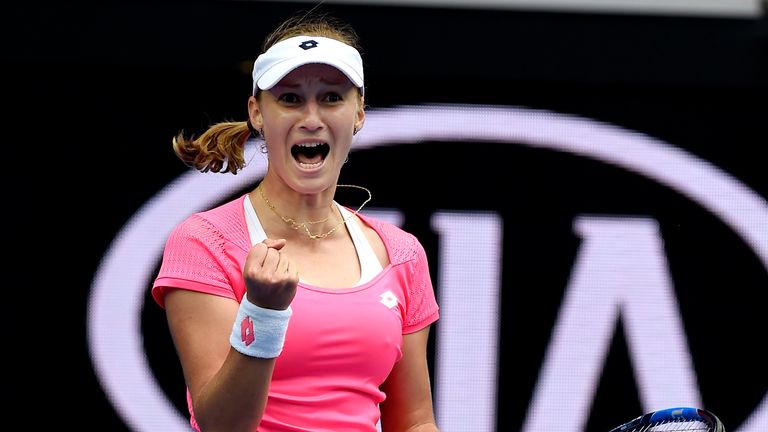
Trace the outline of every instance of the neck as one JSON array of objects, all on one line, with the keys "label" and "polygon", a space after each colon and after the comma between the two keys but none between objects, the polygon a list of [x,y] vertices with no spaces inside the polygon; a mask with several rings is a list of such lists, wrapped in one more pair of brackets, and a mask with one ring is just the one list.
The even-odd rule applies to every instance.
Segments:
[{"label": "neck", "polygon": [[[276,203],[264,189],[261,183],[255,190],[257,197],[251,197],[251,201],[257,209],[261,206],[266,207],[266,211],[272,214],[272,220],[280,220],[281,222],[272,225],[277,232],[289,234],[281,237],[293,237],[290,231],[295,231],[299,237],[303,237],[315,240],[324,239],[332,235],[342,227],[348,218],[342,219],[332,200],[327,204],[315,206],[315,211],[306,212],[301,216],[296,216],[299,212],[292,214],[287,212],[283,209],[291,206],[284,206],[280,203]],[[369,190],[363,187],[354,185],[337,185],[337,187],[345,187],[356,188],[367,192],[367,198],[352,215],[356,215],[371,198],[371,194]]]}]

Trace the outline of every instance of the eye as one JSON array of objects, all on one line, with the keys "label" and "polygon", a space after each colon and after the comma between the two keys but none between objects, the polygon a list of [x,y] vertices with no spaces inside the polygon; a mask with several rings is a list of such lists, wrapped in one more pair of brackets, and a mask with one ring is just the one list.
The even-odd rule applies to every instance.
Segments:
[{"label": "eye", "polygon": [[278,98],[279,101],[286,104],[295,104],[300,103],[301,100],[299,96],[295,93],[286,92],[279,95]]},{"label": "eye", "polygon": [[323,99],[325,102],[334,103],[342,102],[343,100],[342,96],[339,94],[335,92],[330,92],[326,94],[325,95]]}]

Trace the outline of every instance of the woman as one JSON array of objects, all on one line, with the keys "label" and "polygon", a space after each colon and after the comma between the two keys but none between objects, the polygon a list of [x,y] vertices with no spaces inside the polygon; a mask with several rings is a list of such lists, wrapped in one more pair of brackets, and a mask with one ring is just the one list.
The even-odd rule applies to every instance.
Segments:
[{"label": "woman", "polygon": [[[173,146],[180,159],[202,171],[235,173],[244,166],[243,146],[251,134],[263,138],[269,164],[264,178],[252,191],[213,209],[192,215],[176,227],[168,238],[161,267],[152,289],[153,298],[164,309],[186,381],[191,426],[198,431],[376,431],[379,420],[383,431],[436,432],[427,361],[427,344],[430,327],[439,317],[424,248],[414,236],[397,227],[358,213],[371,197],[366,187],[336,184],[356,134],[364,125],[364,73],[354,30],[324,15],[302,15],[290,18],[269,35],[253,69],[253,94],[248,100],[248,121],[215,124],[196,140],[177,135]],[[352,187],[368,192],[368,198],[354,210],[334,202],[336,187]]]}]

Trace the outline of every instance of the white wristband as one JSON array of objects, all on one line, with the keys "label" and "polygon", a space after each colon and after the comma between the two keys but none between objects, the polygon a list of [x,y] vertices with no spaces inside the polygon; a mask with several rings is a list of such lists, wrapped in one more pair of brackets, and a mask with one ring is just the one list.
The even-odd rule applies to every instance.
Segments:
[{"label": "white wristband", "polygon": [[275,358],[281,353],[289,320],[292,313],[290,306],[284,310],[276,310],[263,308],[249,302],[245,294],[241,301],[237,317],[233,325],[229,343],[239,352],[248,356],[262,358]]}]

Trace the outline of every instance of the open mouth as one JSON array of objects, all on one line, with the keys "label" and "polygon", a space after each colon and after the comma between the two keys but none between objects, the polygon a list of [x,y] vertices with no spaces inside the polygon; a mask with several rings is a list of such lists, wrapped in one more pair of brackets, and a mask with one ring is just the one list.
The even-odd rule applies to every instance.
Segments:
[{"label": "open mouth", "polygon": [[300,164],[310,166],[316,166],[322,163],[330,151],[330,147],[327,143],[321,142],[316,142],[312,143],[305,143],[294,145],[291,149],[291,153],[294,159]]}]

